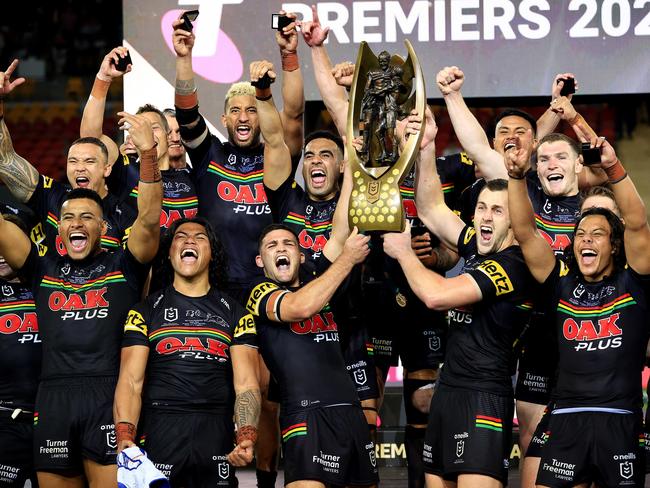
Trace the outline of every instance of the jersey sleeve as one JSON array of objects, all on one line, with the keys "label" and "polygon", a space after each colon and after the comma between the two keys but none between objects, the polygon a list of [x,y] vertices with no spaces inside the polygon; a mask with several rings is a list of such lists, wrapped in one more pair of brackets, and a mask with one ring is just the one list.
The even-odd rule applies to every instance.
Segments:
[{"label": "jersey sleeve", "polygon": [[[223,144],[216,136],[208,132],[207,137],[195,148],[191,148],[185,145],[186,150],[191,162],[191,175],[195,178],[201,177],[206,172],[210,162],[210,160],[215,158],[214,153],[219,152],[223,152]],[[183,136],[185,129],[181,126],[181,136]],[[199,114],[202,119],[204,117]]]},{"label": "jersey sleeve", "polygon": [[139,346],[144,346],[149,347],[148,333],[150,325],[150,317],[149,308],[146,301],[137,304],[130,309],[125,320],[122,343],[122,347]]},{"label": "jersey sleeve", "polygon": [[282,222],[289,213],[289,209],[293,207],[292,203],[297,199],[301,199],[304,191],[290,175],[277,189],[273,190],[264,185],[264,187],[270,209],[272,214],[273,222],[278,223]]},{"label": "jersey sleeve", "polygon": [[477,250],[475,237],[476,231],[472,225],[466,225],[460,234],[457,243],[457,247],[459,256],[465,258]]},{"label": "jersey sleeve", "polygon": [[[258,284],[254,286],[249,296],[246,307],[249,312],[255,317],[259,317],[265,320],[272,320],[267,313],[267,303],[271,295],[278,290],[283,290],[279,285],[269,280],[261,280]],[[286,294],[290,292],[285,290]],[[276,301],[276,307],[278,304]]]},{"label": "jersey sleeve", "polygon": [[141,292],[143,288],[150,269],[150,264],[141,264],[133,255],[126,245],[116,252],[120,253],[121,266],[128,283],[135,289]]},{"label": "jersey sleeve", "polygon": [[254,317],[251,312],[250,312],[233,300],[231,300],[230,304],[233,310],[233,319],[234,329],[232,346],[241,345],[257,348],[258,346],[257,331]]},{"label": "jersey sleeve", "polygon": [[[61,198],[66,192],[64,186],[60,183],[47,176],[39,175],[39,181],[35,190],[27,204],[28,207],[35,213],[37,218],[43,223],[47,221],[49,215],[53,210],[58,216]],[[53,219],[58,222],[58,219],[52,214]]]},{"label": "jersey sleeve", "polygon": [[518,253],[496,253],[492,259],[486,259],[479,264],[476,268],[467,272],[477,283],[482,293],[483,301],[503,297],[507,295],[520,297],[526,295],[530,285],[528,270],[522,256]]},{"label": "jersey sleeve", "polygon": [[50,258],[46,257],[40,257],[37,247],[32,244],[29,254],[23,266],[19,271],[19,275],[29,284],[35,297],[36,296],[37,290],[40,285],[40,282],[44,274],[43,270],[44,268],[44,260]]}]

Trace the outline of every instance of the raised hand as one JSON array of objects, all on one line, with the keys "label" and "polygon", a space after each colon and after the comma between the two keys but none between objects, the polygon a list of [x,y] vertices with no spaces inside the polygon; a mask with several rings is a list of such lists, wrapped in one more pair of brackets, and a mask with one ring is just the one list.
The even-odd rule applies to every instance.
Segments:
[{"label": "raised hand", "polygon": [[116,65],[120,59],[126,57],[128,50],[124,46],[120,46],[113,49],[104,57],[97,75],[98,78],[105,81],[110,81],[115,78],[118,78],[131,71],[132,65],[128,65],[125,71],[121,71],[117,70]]},{"label": "raised hand", "polygon": [[272,84],[275,80],[277,75],[274,70],[274,67],[272,63],[266,60],[262,60],[260,61],[256,61],[251,63],[249,67],[250,73],[250,78],[251,82],[256,82],[260,80],[267,73],[271,81]]},{"label": "raised hand", "polygon": [[137,150],[141,153],[154,147],[157,143],[155,140],[153,131],[151,121],[142,115],[133,115],[126,112],[117,112],[120,119],[118,123],[121,129],[128,129],[130,138]]},{"label": "raised hand", "polygon": [[281,31],[276,31],[276,41],[282,52],[296,52],[298,44],[298,36],[296,28],[297,24],[296,20],[297,16],[294,12],[287,13],[282,10],[278,13],[281,15],[285,15],[293,21]]},{"label": "raised hand", "polygon": [[14,59],[7,69],[3,72],[0,71],[0,99],[4,98],[8,95],[17,87],[21,85],[26,81],[24,77],[21,77],[11,81],[11,78],[19,62],[18,59]]},{"label": "raised hand", "polygon": [[174,29],[172,38],[174,49],[178,57],[184,57],[191,56],[195,40],[195,36],[193,32],[190,32],[183,29],[184,22],[180,17],[171,24]]},{"label": "raised hand", "polygon": [[355,66],[352,62],[347,61],[342,63],[336,64],[331,71],[331,72],[334,77],[337,84],[344,87],[349,88],[351,87],[353,81]]},{"label": "raised hand", "polygon": [[[562,73],[556,75],[554,79],[551,92],[553,101],[561,96],[560,92],[564,86],[564,81],[557,81],[570,78],[574,79],[576,92],[578,89],[578,83],[573,73]],[[569,94],[567,97],[570,102],[572,100],[573,94]]]},{"label": "raised hand", "polygon": [[464,81],[464,74],[462,70],[455,66],[450,67],[446,67],[439,71],[436,77],[436,82],[439,89],[443,96],[458,92],[460,91]]},{"label": "raised hand", "polygon": [[312,4],[312,21],[299,21],[298,25],[301,29],[302,36],[308,46],[313,47],[321,46],[327,38],[329,31],[329,27],[322,27],[320,23],[317,11],[316,6]]}]

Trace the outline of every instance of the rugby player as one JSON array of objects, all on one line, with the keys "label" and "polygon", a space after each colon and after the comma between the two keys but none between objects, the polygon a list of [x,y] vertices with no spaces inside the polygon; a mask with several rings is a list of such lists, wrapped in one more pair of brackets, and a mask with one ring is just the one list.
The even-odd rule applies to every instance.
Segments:
[{"label": "rugby player", "polygon": [[[0,256],[0,372],[0,455],[0,487],[22,488],[28,478],[34,486],[36,482],[36,475],[33,462],[33,420],[34,406],[41,366],[41,341],[39,335],[36,308],[31,289],[22,282],[17,272],[8,265],[4,258]],[[13,223],[27,235],[28,228],[24,221],[3,204],[8,212],[3,214],[4,219]]]},{"label": "rugby player", "polygon": [[[17,200],[28,205],[35,213],[39,222],[30,232],[31,240],[39,246],[39,254],[54,253],[61,256],[66,251],[58,234],[59,212],[62,201],[71,188],[88,188],[98,193],[102,199],[102,208],[106,227],[101,241],[103,248],[116,250],[128,236],[129,229],[135,218],[135,213],[128,207],[119,202],[117,197],[108,192],[106,188],[106,179],[111,171],[107,150],[103,143],[95,138],[80,138],[73,142],[68,150],[66,172],[69,185],[64,185],[47,176],[41,175],[33,165],[15,152],[4,120],[0,120],[0,132],[2,132],[2,147],[0,151],[0,177]],[[24,78],[9,81],[19,61],[15,59],[5,72],[0,72],[0,94],[4,97],[23,82]],[[162,143],[160,149],[166,148],[166,143]]]},{"label": "rugby player", "polygon": [[224,249],[208,223],[198,218],[177,220],[170,228],[162,250],[168,258],[162,273],[171,275],[172,285],[153,294],[130,310],[125,324],[120,373],[115,395],[114,414],[119,450],[136,444],[136,426],[140,445],[159,469],[168,475],[172,486],[236,486],[235,473],[228,461],[234,440],[233,413],[238,428],[237,447],[230,458],[234,465],[243,465],[252,461],[261,401],[257,377],[258,358],[255,325],[252,315],[220,289],[227,283]]},{"label": "rugby player", "polygon": [[[336,291],[355,265],[361,263],[367,255],[369,238],[358,234],[356,227],[345,241],[342,251],[324,251],[333,261],[326,271],[302,287],[298,270],[304,259],[296,234],[284,224],[273,224],[265,229],[260,237],[256,264],[266,272],[251,292],[247,307],[255,316],[261,353],[280,389],[281,405],[280,421],[284,454],[285,485],[292,488],[307,486],[369,486],[377,483],[377,471],[374,447],[351,379],[347,372],[339,342],[337,320],[329,304]],[[325,249],[334,248],[335,239],[330,239]],[[328,378],[325,382],[313,381],[317,377]]]},{"label": "rugby player", "polygon": [[598,207],[586,210],[576,222],[574,237],[561,260],[556,257],[535,226],[533,212],[524,181],[527,162],[522,150],[516,147],[506,152],[505,161],[509,176],[508,192],[514,233],[521,246],[528,266],[535,279],[543,285],[548,308],[554,311],[553,320],[559,356],[558,376],[554,394],[554,403],[545,433],[536,432],[536,437],[543,435],[544,439],[536,482],[537,486],[585,486],[592,482],[606,486],[643,486],[645,466],[641,420],[641,391],[639,387],[648,338],[647,319],[648,309],[647,294],[650,271],[650,258],[647,252],[650,235],[644,204],[612,148],[602,137],[595,143],[601,150],[601,164],[607,175],[625,226],[612,211]]},{"label": "rugby player", "polygon": [[444,487],[448,481],[462,486],[504,486],[507,482],[513,409],[513,395],[510,374],[514,354],[513,345],[527,321],[529,308],[526,304],[530,278],[511,230],[507,207],[506,181],[496,179],[488,183],[480,193],[476,208],[474,226],[468,226],[445,204],[440,180],[435,168],[435,145],[433,141],[437,129],[431,112],[427,108],[425,142],[419,153],[416,189],[416,202],[420,219],[441,241],[465,259],[462,274],[453,278],[446,278],[426,268],[412,250],[410,228],[402,233],[388,233],[384,235],[384,250],[390,256],[397,259],[414,293],[431,309],[449,310],[450,327],[445,360],[438,382],[438,388],[431,402],[423,455],[427,487]]},{"label": "rugby player", "polygon": [[159,220],[162,197],[161,177],[157,164],[157,145],[165,144],[166,134],[156,135],[149,119],[144,116],[120,112],[120,125],[130,124],[131,137],[140,155],[140,193],[138,197],[138,213],[126,246],[114,252],[107,252],[102,249],[100,239],[106,228],[103,218],[101,197],[89,188],[76,188],[65,195],[60,211],[59,233],[66,252],[65,256],[40,255],[25,234],[12,223],[0,218],[0,254],[13,269],[18,269],[31,283],[39,318],[39,333],[43,342],[43,367],[34,413],[34,460],[40,486],[53,487],[83,486],[86,480],[91,487],[114,487],[116,477],[115,454],[116,445],[111,408],[119,367],[119,354],[123,323],[130,306],[138,300],[148,271],[148,265],[157,252],[160,231]]}]

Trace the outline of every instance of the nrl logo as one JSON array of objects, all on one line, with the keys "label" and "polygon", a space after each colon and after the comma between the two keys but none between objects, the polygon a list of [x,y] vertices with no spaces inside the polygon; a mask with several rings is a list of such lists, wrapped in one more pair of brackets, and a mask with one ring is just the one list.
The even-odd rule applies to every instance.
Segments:
[{"label": "nrl logo", "polygon": [[367,378],[365,370],[358,370],[354,372],[354,378],[355,382],[359,385],[363,385],[367,383]]},{"label": "nrl logo", "polygon": [[456,455],[459,459],[464,453],[464,445],[465,441],[463,440],[459,440],[458,442],[457,440],[456,451]]},{"label": "nrl logo", "polygon": [[223,479],[228,479],[230,474],[230,467],[228,463],[226,462],[220,462],[218,466],[218,472],[219,476]]},{"label": "nrl logo", "polygon": [[177,320],[178,318],[178,309],[176,308],[165,308],[164,315],[164,320],[169,322],[173,322]]},{"label": "nrl logo", "polygon": [[109,448],[111,448],[115,449],[117,446],[117,441],[115,432],[111,430],[110,432],[106,432],[106,443]]},{"label": "nrl logo", "polygon": [[633,474],[633,465],[631,461],[620,462],[619,468],[621,477],[625,479],[629,479],[632,478]]},{"label": "nrl logo", "polygon": [[13,288],[9,285],[3,285],[2,287],[2,291],[3,295],[7,296],[11,296],[13,293]]},{"label": "nrl logo", "polygon": [[441,346],[441,342],[440,337],[436,336],[434,337],[430,337],[429,340],[429,346],[430,350],[434,351],[438,351],[439,350]]}]

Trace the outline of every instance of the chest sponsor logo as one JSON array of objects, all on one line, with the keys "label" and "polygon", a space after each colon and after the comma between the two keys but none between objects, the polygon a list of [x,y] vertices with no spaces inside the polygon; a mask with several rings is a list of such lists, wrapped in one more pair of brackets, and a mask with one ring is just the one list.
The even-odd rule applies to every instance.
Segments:
[{"label": "chest sponsor logo", "polygon": [[160,223],[161,228],[168,228],[176,221],[182,218],[194,218],[198,212],[198,208],[189,208],[191,209],[177,210],[161,210]]},{"label": "chest sponsor logo", "polygon": [[316,253],[321,252],[325,246],[328,240],[324,235],[320,234],[315,236],[311,236],[308,230],[304,229],[299,233],[299,240],[300,246],[304,249],[309,249]]},{"label": "chest sponsor logo", "polygon": [[156,348],[157,353],[161,355],[167,355],[179,353],[181,358],[205,359],[210,360],[216,359],[220,362],[226,361],[228,357],[228,345],[218,340],[211,338],[204,338],[188,336],[181,338],[172,336],[163,338],[157,343]]},{"label": "chest sponsor logo", "polygon": [[36,313],[32,312],[26,312],[24,313],[8,313],[0,316],[0,334],[10,335],[11,334],[19,334],[18,342],[22,344],[27,342],[40,343],[38,332],[38,323]]},{"label": "chest sponsor logo", "polygon": [[335,323],[332,311],[324,313],[318,313],[311,318],[304,321],[291,323],[290,328],[294,333],[299,335],[312,334],[314,335],[313,341],[318,342],[325,341],[327,342],[339,340],[337,324]]},{"label": "chest sponsor logo", "polygon": [[55,291],[50,294],[48,302],[49,309],[54,312],[62,312],[61,317],[62,320],[81,320],[99,318],[105,318],[108,314],[109,302],[106,297],[107,291],[107,286],[100,289],[93,289],[83,292],[67,294],[61,291]]},{"label": "chest sponsor logo", "polygon": [[560,253],[571,244],[571,238],[569,234],[562,233],[558,233],[550,234],[538,228],[538,230],[540,233],[549,244],[556,253],[556,254]]},{"label": "chest sponsor logo", "polygon": [[472,322],[472,314],[471,310],[459,309],[452,309],[448,311],[448,316],[450,324],[455,323],[456,325],[471,324]]},{"label": "chest sponsor logo", "polygon": [[565,319],[562,330],[564,338],[568,341],[576,341],[574,348],[577,351],[591,351],[602,350],[610,348],[619,348],[622,344],[622,337],[623,331],[617,324],[619,317],[619,312],[612,315],[601,319],[595,323],[591,320],[581,320],[579,323],[572,318]]},{"label": "chest sponsor logo", "polygon": [[257,215],[270,214],[270,208],[267,203],[267,198],[264,189],[263,183],[247,184],[241,184],[237,185],[229,181],[220,181],[217,186],[217,193],[221,200],[235,204],[232,210],[236,213],[244,213],[250,215]]},{"label": "chest sponsor logo", "polygon": [[479,265],[477,269],[487,275],[494,285],[496,289],[496,295],[498,296],[512,292],[514,288],[513,285],[504,269],[500,264],[493,260],[485,260]]}]

